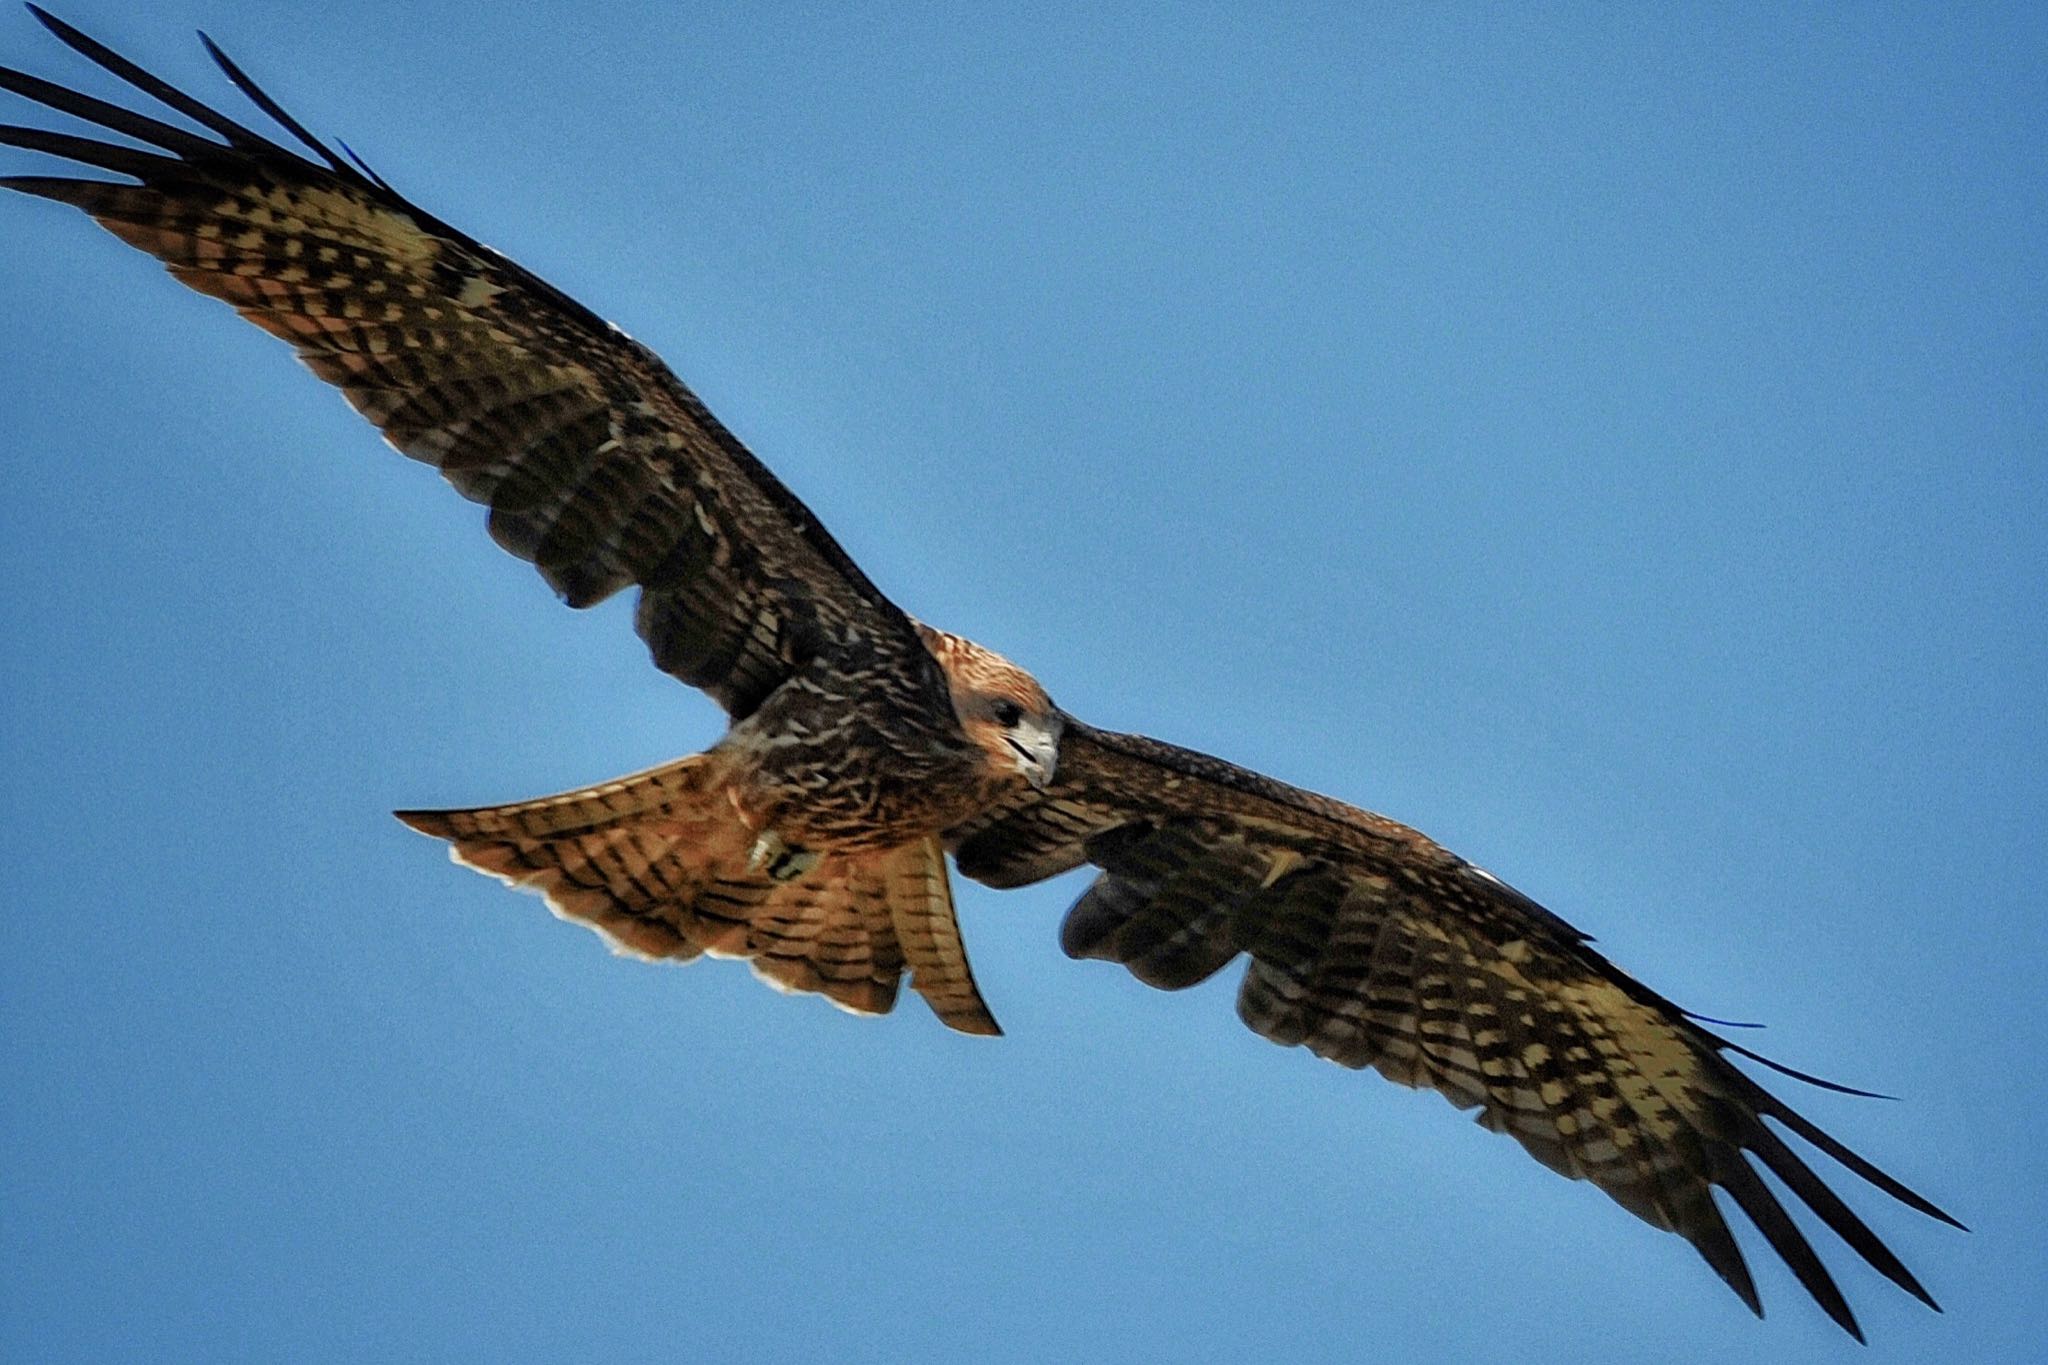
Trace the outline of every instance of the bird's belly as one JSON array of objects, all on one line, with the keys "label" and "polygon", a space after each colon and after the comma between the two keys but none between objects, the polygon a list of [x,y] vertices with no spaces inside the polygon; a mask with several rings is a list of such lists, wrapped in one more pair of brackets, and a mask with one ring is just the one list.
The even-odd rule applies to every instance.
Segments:
[{"label": "bird's belly", "polygon": [[947,829],[982,800],[979,767],[962,754],[926,745],[896,745],[800,735],[744,736],[736,730],[717,748],[728,761],[724,783],[731,804],[751,829],[776,836],[788,846],[821,852],[862,852],[900,847]]}]

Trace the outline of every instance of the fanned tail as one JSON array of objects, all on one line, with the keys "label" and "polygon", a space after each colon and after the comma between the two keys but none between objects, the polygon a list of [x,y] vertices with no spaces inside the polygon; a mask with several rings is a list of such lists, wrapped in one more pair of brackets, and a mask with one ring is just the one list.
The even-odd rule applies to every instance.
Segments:
[{"label": "fanned tail", "polygon": [[968,1034],[1000,1033],[974,985],[955,922],[942,851],[934,839],[883,852],[821,854],[793,876],[780,862],[761,858],[757,834],[741,820],[713,778],[708,756],[699,755],[641,773],[550,797],[482,809],[397,812],[412,829],[449,841],[454,860],[543,896],[554,914],[597,931],[617,952],[649,960],[688,961],[705,955],[746,959],[758,977],[785,992],[815,993],[854,1013],[881,1014],[892,1010],[905,970],[944,1023]]}]

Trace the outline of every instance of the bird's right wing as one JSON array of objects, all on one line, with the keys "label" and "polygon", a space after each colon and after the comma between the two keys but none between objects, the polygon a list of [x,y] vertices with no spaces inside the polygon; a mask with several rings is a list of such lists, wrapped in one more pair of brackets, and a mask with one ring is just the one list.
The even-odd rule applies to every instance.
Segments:
[{"label": "bird's right wing", "polygon": [[0,126],[0,142],[68,158],[139,182],[33,176],[0,176],[0,186],[78,206],[117,236],[163,261],[182,283],[232,304],[245,318],[289,343],[312,372],[331,383],[403,453],[435,466],[463,496],[489,506],[489,531],[503,548],[533,563],[570,606],[589,606],[635,583],[643,589],[636,623],[659,668],[709,693],[738,719],[812,656],[854,643],[925,694],[917,699],[949,715],[941,683],[908,619],[879,593],[809,511],[644,347],[518,265],[409,203],[375,175],[329,151],[210,45],[216,59],[239,88],[320,160],[289,151],[181,92],[40,9],[36,16],[71,48],[213,134],[211,138],[3,67],[0,87],[148,146],[147,150],[35,128]]},{"label": "bird's right wing", "polygon": [[1034,882],[1089,863],[1101,873],[1061,926],[1068,955],[1119,962],[1145,983],[1173,991],[1203,981],[1241,955],[1250,959],[1238,996],[1238,1014],[1260,1036],[1410,1085],[1432,1088],[1560,1173],[1590,1181],[1636,1215],[1685,1237],[1753,1310],[1762,1313],[1754,1281],[1712,1195],[1728,1194],[1831,1317],[1854,1335],[1861,1332],[1830,1274],[1751,1162],[1767,1168],[1871,1266],[1932,1307],[1933,1299],[1901,1262],[1765,1120],[1773,1120],[1892,1196],[1939,1220],[1955,1220],[1813,1125],[1730,1063],[1726,1050],[1753,1057],[1612,965],[1564,920],[1410,828],[1239,767],[1147,738],[1102,731],[1068,718],[1054,780],[1045,791],[1020,795],[948,834],[961,873],[1000,888]]}]

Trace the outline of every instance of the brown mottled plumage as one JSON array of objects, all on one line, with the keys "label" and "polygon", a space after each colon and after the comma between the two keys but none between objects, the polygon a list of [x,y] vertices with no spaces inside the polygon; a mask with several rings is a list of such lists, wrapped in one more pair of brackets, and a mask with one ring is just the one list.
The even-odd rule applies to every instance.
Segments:
[{"label": "brown mottled plumage", "polygon": [[1839,1324],[1859,1331],[1828,1272],[1751,1163],[1761,1163],[1870,1265],[1931,1306],[1919,1282],[1764,1120],[1771,1119],[1892,1196],[1937,1219],[1955,1221],[1800,1117],[1726,1060],[1747,1053],[1619,970],[1556,916],[1402,824],[1157,741],[1097,730],[1061,713],[1030,675],[975,644],[912,621],[877,590],[802,504],[646,349],[528,272],[405,200],[368,169],[330,152],[217,52],[223,70],[312,157],[269,141],[37,10],[63,42],[213,135],[208,137],[1,67],[0,87],[146,145],[147,150],[39,129],[0,126],[0,141],[108,170],[136,182],[12,175],[0,185],[72,205],[285,342],[407,455],[434,465],[463,496],[488,506],[490,533],[578,608],[638,586],[637,628],[660,668],[716,698],[732,725],[709,752],[564,795],[476,810],[402,813],[472,866],[543,894],[556,913],[598,929],[619,951],[650,958],[742,957],[768,982],[869,1014],[889,1011],[905,973],[943,1021],[968,1033],[999,1032],[975,986],[954,916],[944,857],[990,886],[1018,886],[1091,863],[1101,872],[1061,930],[1067,952],[1122,963],[1147,984],[1179,990],[1247,956],[1238,1012],[1262,1036],[1441,1093],[1560,1172],[1592,1181],[1631,1211],[1688,1239],[1753,1310],[1758,1295],[1712,1193],[1724,1190]]}]

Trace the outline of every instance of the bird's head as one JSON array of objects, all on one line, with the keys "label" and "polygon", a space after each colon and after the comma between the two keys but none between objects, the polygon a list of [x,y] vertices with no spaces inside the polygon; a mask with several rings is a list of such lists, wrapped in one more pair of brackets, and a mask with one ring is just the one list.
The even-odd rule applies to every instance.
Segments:
[{"label": "bird's head", "polygon": [[1043,790],[1056,769],[1063,717],[1048,695],[1030,674],[994,652],[957,636],[921,625],[923,639],[946,675],[956,715],[965,734],[982,752],[993,771],[1006,777],[1017,776]]}]

